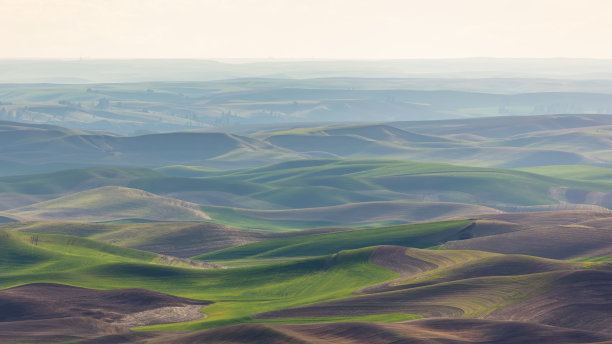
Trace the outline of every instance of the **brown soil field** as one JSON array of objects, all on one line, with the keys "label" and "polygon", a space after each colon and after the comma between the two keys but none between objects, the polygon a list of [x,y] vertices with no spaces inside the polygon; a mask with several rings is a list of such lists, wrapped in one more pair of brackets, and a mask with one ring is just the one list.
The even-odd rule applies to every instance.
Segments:
[{"label": "brown soil field", "polygon": [[568,259],[589,256],[601,256],[612,255],[612,229],[597,229],[578,226],[559,226],[553,227],[539,227],[501,234],[447,242],[442,246],[446,249],[467,250],[479,250],[507,254],[522,254],[555,259]]},{"label": "brown soil field", "polygon": [[564,211],[554,211],[532,212],[515,213],[489,214],[482,216],[477,216],[478,219],[498,220],[532,227],[535,226],[557,226],[583,223],[581,222],[603,219],[609,219],[612,223],[612,211],[600,211],[578,210],[568,210]]},{"label": "brown soil field", "polygon": [[254,317],[261,319],[353,316],[400,313],[417,314],[427,318],[470,318],[529,322],[594,332],[612,334],[612,270],[604,264],[589,267],[581,263],[517,255],[504,255],[473,251],[432,251],[394,246],[376,247],[369,261],[400,273],[401,277],[391,282],[358,290],[358,296],[258,314]]},{"label": "brown soil field", "polygon": [[442,251],[422,250],[397,246],[380,246],[375,249],[370,259],[371,263],[383,266],[401,274],[400,278],[383,284],[367,287],[357,291],[356,293],[369,294],[409,289],[418,287],[471,278],[493,276],[509,276],[566,270],[575,270],[581,268],[581,263],[559,261],[520,255],[502,255],[476,251]]},{"label": "brown soil field", "polygon": [[556,281],[554,290],[548,292],[490,313],[486,318],[508,320],[536,322],[563,327],[580,329],[607,333],[612,335],[612,271],[576,271],[568,273]]},{"label": "brown soil field", "polygon": [[396,344],[464,344],[472,343],[503,344],[531,344],[592,343],[610,340],[612,337],[604,334],[578,330],[573,330],[544,325],[519,322],[461,319],[426,319],[397,323],[363,323],[359,322],[306,324],[302,325],[250,324],[231,326],[172,338],[168,337],[162,340],[153,342],[173,344],[219,343],[232,344],[252,343],[257,344],[279,344],[283,343],[294,344],[303,344],[307,343],[318,344],[328,343],[351,344],[391,343]]},{"label": "brown soil field", "polygon": [[490,214],[474,217],[475,224],[462,240],[448,241],[441,247],[445,249],[468,250],[479,250],[507,254],[523,254],[555,259],[568,259],[584,257],[612,255],[612,211],[590,211],[569,210],[565,211],[554,211],[519,213]]},{"label": "brown soil field", "polygon": [[98,337],[104,335],[122,334],[129,333],[129,327],[196,320],[205,317],[198,309],[212,302],[182,298],[142,289],[95,290],[56,284],[39,283],[0,290],[0,343],[25,342],[51,342]]}]

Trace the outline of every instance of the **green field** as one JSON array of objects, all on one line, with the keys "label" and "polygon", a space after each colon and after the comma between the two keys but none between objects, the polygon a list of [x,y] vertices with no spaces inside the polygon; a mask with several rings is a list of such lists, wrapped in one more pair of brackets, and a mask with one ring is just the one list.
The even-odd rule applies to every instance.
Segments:
[{"label": "green field", "polygon": [[[0,89],[0,343],[168,343],[281,344],[330,343],[612,343],[612,114],[612,81],[584,79],[596,70],[610,69],[612,62],[574,59],[506,60],[281,61],[117,60],[86,59],[77,61],[0,61]],[[537,69],[540,80],[526,75]]]},{"label": "green field", "polygon": [[398,274],[367,262],[372,249],[366,248],[317,257],[245,268],[217,269],[204,269],[185,266],[170,266],[159,263],[155,254],[103,244],[76,237],[39,234],[37,246],[30,243],[32,234],[2,231],[0,288],[6,288],[27,283],[52,282],[94,288],[118,288],[133,287],[144,288],[182,296],[207,300],[233,300],[216,303],[203,310],[211,317],[196,323],[173,325],[176,329],[198,329],[248,321],[251,314],[347,296],[355,289],[394,278]]},{"label": "green field", "polygon": [[[503,221],[484,221],[481,229],[473,219],[334,231],[326,230],[283,232],[279,225],[277,233],[239,230],[207,223],[76,223],[24,222],[3,224],[0,233],[0,289],[40,282],[57,283],[97,289],[142,288],[174,295],[215,302],[201,310],[208,318],[188,322],[140,327],[136,331],[197,331],[238,324],[310,324],[358,322],[399,322],[423,317],[476,318],[493,316],[505,310],[558,289],[562,291],[577,283],[586,283],[580,272],[601,274],[601,278],[607,278],[609,257],[593,257],[564,261],[522,255],[498,254],[480,251],[441,250],[440,245],[448,241],[498,234],[492,226]],[[112,245],[136,247],[211,250],[190,260],[165,257],[149,252]],[[207,243],[216,240],[228,240],[220,250],[207,245],[190,247],[195,242]],[[234,240],[248,236],[253,242],[245,244]],[[576,275],[577,282],[568,277]]]},{"label": "green field", "polygon": [[211,219],[195,204],[160,196],[138,189],[112,186],[106,186],[75,193],[47,201],[36,203],[28,206],[10,210],[9,213],[28,220],[39,220],[83,222],[103,222],[135,219],[136,222],[159,221],[202,221]]},{"label": "green field", "polygon": [[337,251],[377,245],[399,245],[422,248],[434,246],[446,241],[460,237],[461,231],[467,228],[471,223],[470,221],[450,221],[437,223],[396,226],[326,234],[320,234],[265,241],[226,249],[199,256],[193,259],[212,260],[229,260],[251,258],[295,257],[329,254]]},{"label": "green field", "polygon": [[[218,301],[202,310],[210,317],[203,320],[179,324],[151,326],[139,330],[198,330],[240,323],[262,322],[283,324],[354,321],[392,322],[419,318],[418,314],[387,312],[383,314],[364,314],[317,317],[252,318],[256,314],[326,302],[350,300],[356,290],[390,281],[401,275],[369,261],[374,248],[365,246],[394,242],[406,245],[428,246],[433,238],[455,233],[466,226],[466,222],[447,222],[445,223],[378,229],[378,235],[371,234],[375,230],[363,230],[356,232],[316,235],[301,245],[284,242],[286,248],[279,248],[279,241],[273,241],[258,250],[250,249],[248,254],[243,253],[247,247],[221,251],[208,258],[237,259],[239,252],[244,265],[225,269],[208,269],[191,266],[184,262],[177,266],[169,265],[152,253],[122,248],[72,236],[10,232],[1,232],[1,256],[0,287],[4,288],[33,282],[52,282],[94,288],[112,288],[137,287],[198,299]],[[401,288],[405,283],[430,284],[434,288],[444,288],[446,282],[463,283],[484,290],[492,299],[470,299],[471,291],[463,297],[444,298],[444,303],[469,311],[470,316],[492,312],[497,302],[517,302],[541,290],[558,277],[558,271],[571,270],[579,267],[579,263],[567,263],[524,256],[506,256],[474,251],[433,251],[412,249],[405,252],[414,259],[425,260],[439,267],[414,279],[404,279],[396,288]],[[534,285],[530,293],[515,294],[511,289],[524,284]],[[271,257],[283,257],[283,260],[263,259]],[[349,234],[352,240],[348,242],[344,236]],[[33,237],[39,237],[35,245],[32,241]],[[399,231],[405,238],[393,233]],[[523,269],[514,269],[512,264]]]},{"label": "green field", "polygon": [[545,166],[525,168],[520,169],[520,170],[543,175],[571,180],[586,181],[590,181],[602,183],[612,183],[612,168],[594,166],[578,165],[557,165],[553,166]]},{"label": "green field", "polygon": [[[599,167],[576,167],[532,168],[532,172],[459,166],[447,164],[385,160],[311,159],[284,162],[255,168],[221,171],[185,166],[173,166],[158,169],[102,168],[79,169],[40,175],[0,178],[0,209],[5,213],[4,217],[28,220],[133,223],[157,221],[207,221],[237,228],[275,232],[291,231],[323,227],[374,227],[466,217],[501,211],[519,211],[612,208],[612,184],[605,179],[607,169]],[[196,175],[187,173],[178,171],[197,171]]]}]

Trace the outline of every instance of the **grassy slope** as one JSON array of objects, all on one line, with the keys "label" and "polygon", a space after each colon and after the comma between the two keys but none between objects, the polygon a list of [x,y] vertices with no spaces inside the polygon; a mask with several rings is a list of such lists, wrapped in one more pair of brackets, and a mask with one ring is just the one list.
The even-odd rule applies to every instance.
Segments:
[{"label": "grassy slope", "polygon": [[180,257],[187,257],[207,252],[278,236],[279,234],[265,232],[241,230],[209,223],[162,222],[144,223],[86,223],[64,222],[20,222],[0,225],[0,229],[33,233],[56,234],[62,234],[78,236],[109,244],[145,250],[162,254]]},{"label": "grassy slope", "polygon": [[258,210],[208,206],[202,206],[203,210],[212,217],[214,222],[239,228],[272,231],[288,231],[321,227],[379,227],[426,221],[438,221],[460,217],[475,216],[481,214],[492,214],[500,212],[496,209],[475,205],[459,203],[435,202],[385,201],[387,202],[369,202],[353,203],[324,207],[280,210]]},{"label": "grassy slope", "polygon": [[296,257],[328,254],[342,250],[378,245],[402,245],[421,248],[433,246],[459,236],[461,231],[472,223],[469,221],[450,221],[445,222],[396,226],[335,233],[322,234],[299,237],[293,237],[266,241],[230,248],[194,257],[195,259],[212,260],[228,260],[248,258]]},{"label": "grassy slope", "polygon": [[233,227],[238,228],[270,231],[279,232],[303,229],[330,226],[330,223],[314,219],[310,221],[298,221],[282,220],[284,221],[260,219],[242,215],[239,209],[227,207],[211,206],[201,206],[202,210],[211,217],[214,222],[226,224]]},{"label": "grassy slope", "polygon": [[[0,256],[4,269],[0,270],[0,288],[35,282],[51,282],[105,289],[128,287],[139,287],[186,297],[217,301],[203,310],[210,318],[193,322],[150,327],[156,330],[195,330],[248,322],[303,323],[333,321],[396,321],[412,319],[416,314],[431,315],[427,309],[413,307],[409,300],[429,295],[424,301],[435,309],[440,305],[462,310],[466,316],[483,316],[505,304],[520,301],[553,287],[559,271],[572,269],[581,263],[566,263],[529,257],[498,255],[480,252],[411,250],[407,252],[417,258],[426,259],[440,268],[422,276],[418,283],[428,282],[433,285],[411,290],[360,296],[358,302],[349,301],[349,309],[371,299],[381,308],[389,307],[382,314],[357,312],[332,314],[320,313],[314,315],[289,313],[281,319],[253,319],[251,315],[329,302],[344,306],[355,291],[400,277],[398,273],[371,262],[373,250],[372,244],[393,243],[423,247],[449,236],[453,237],[470,222],[455,221],[420,225],[401,226],[352,232],[314,235],[294,239],[276,240],[238,247],[213,253],[209,257],[232,259],[241,254],[245,266],[218,270],[161,265],[151,253],[121,248],[71,236],[39,234],[39,245],[31,245],[31,233],[2,232]],[[408,296],[400,303],[408,305],[403,311],[392,305],[396,294]],[[518,271],[512,266],[523,266]],[[403,279],[404,284],[414,281]]]},{"label": "grassy slope", "polygon": [[[467,202],[491,206],[553,204],[559,202],[548,194],[549,188],[563,186],[597,191],[612,192],[612,188],[607,184],[559,179],[521,171],[478,168],[435,163],[424,163],[376,160],[301,160],[281,163],[253,169],[231,171],[222,177],[207,177],[213,180],[265,183],[270,189],[266,191],[251,194],[252,197],[288,207],[314,207],[318,204],[325,206],[358,201],[371,201],[405,199],[417,199],[429,196],[448,201]],[[376,192],[383,190],[387,193]]]},{"label": "grassy slope", "polygon": [[583,181],[593,181],[603,183],[612,183],[612,169],[603,167],[580,165],[557,165],[553,166],[545,166],[525,168],[521,168],[520,170],[533,173],[559,178]]},{"label": "grassy slope", "polygon": [[[28,243],[32,234],[16,232],[4,232],[3,250],[9,257],[19,257],[10,261],[3,260],[3,266],[7,267],[0,276],[0,287],[8,287],[20,284],[36,282],[52,282],[99,288],[141,287],[183,296],[214,300],[232,300],[213,304],[204,310],[211,318],[198,322],[169,326],[175,329],[200,329],[251,321],[248,315],[350,296],[352,291],[397,277],[396,273],[368,262],[373,248],[361,248],[335,254],[332,246],[327,247],[331,254],[305,259],[298,257],[280,262],[259,263],[254,266],[221,270],[204,270],[165,266],[154,264],[155,254],[120,248],[76,237],[44,234],[39,234],[39,244],[35,246]],[[361,319],[372,321],[388,321],[407,320],[415,316],[407,314],[394,315]],[[308,319],[304,322],[313,322],[331,320],[352,320],[344,316],[343,319]],[[360,247],[369,246],[367,242],[355,242],[351,246]],[[25,257],[15,256],[13,252],[27,252]],[[279,322],[303,322],[296,320],[286,319]],[[450,230],[448,224],[440,224],[444,230]],[[311,257],[318,252],[302,252]],[[435,226],[426,229],[435,231]]]},{"label": "grassy slope", "polygon": [[46,194],[61,193],[76,190],[82,190],[82,186],[91,185],[101,186],[104,185],[121,185],[127,181],[137,178],[149,178],[162,176],[161,174],[145,168],[125,168],[103,167],[90,168],[67,170],[45,174],[5,177],[0,177],[0,192],[13,193],[36,194]]},{"label": "grassy slope", "polygon": [[55,199],[34,204],[26,207],[14,209],[8,212],[27,219],[44,220],[56,220],[88,222],[95,222],[128,219],[139,219],[163,221],[199,221],[208,219],[207,215],[200,211],[197,205],[182,201],[159,196],[140,190],[121,187],[108,186],[80,192]]},{"label": "grassy slope", "polygon": [[148,169],[140,168],[95,167],[91,168],[64,170],[57,172],[43,174],[25,175],[6,177],[0,177],[0,209],[11,209],[59,197],[68,194],[98,187],[113,185],[118,186],[126,186],[130,181],[135,179],[159,177],[163,175]]},{"label": "grassy slope", "polygon": [[156,254],[98,243],[90,240],[68,236],[39,234],[38,246],[30,243],[31,234],[2,231],[0,235],[0,259],[2,263],[0,273],[0,289],[28,283],[50,282],[104,289],[112,289],[126,287],[139,287],[177,295],[210,300],[227,300],[213,305],[204,310],[211,317],[203,321],[172,326],[184,329],[198,329],[248,321],[251,314],[347,296],[354,290],[375,282],[380,282],[396,277],[396,273],[369,263],[371,248],[342,252],[337,254],[253,267],[213,270],[168,266],[155,263]]},{"label": "grassy slope", "polygon": [[[513,170],[488,169],[435,163],[424,163],[383,160],[348,160],[319,159],[291,161],[250,169],[231,170],[223,172],[203,170],[197,168],[174,166],[153,171],[145,169],[128,169],[106,168],[71,170],[59,173],[21,177],[0,178],[0,207],[6,207],[12,203],[20,206],[55,197],[67,193],[105,185],[127,186],[170,197],[183,197],[208,205],[229,206],[222,201],[232,199],[230,207],[243,208],[264,207],[268,209],[307,208],[339,205],[358,202],[416,200],[470,203],[501,209],[513,209],[518,206],[555,205],[562,201],[551,196],[550,189],[563,187],[612,193],[612,185],[606,182],[570,180]],[[230,210],[226,217],[219,213],[224,221],[233,217]],[[311,227],[325,224],[313,223]],[[164,171],[175,176],[163,175]],[[197,171],[192,174],[183,171]]]},{"label": "grassy slope", "polygon": [[[511,255],[489,254],[480,257],[476,255],[471,255],[472,259],[459,262],[449,266],[445,266],[424,274],[416,278],[404,279],[404,283],[415,285],[430,285],[464,279],[491,276],[514,276],[532,274],[563,270],[570,270],[577,269],[582,265],[578,264],[562,261],[523,255]],[[407,285],[397,284],[398,289],[401,289]],[[463,251],[466,252],[479,252],[477,251]]]},{"label": "grassy slope", "polygon": [[[1,266],[3,278],[2,284],[6,286],[6,281],[11,280],[20,284],[26,283],[27,279],[39,276],[51,276],[55,273],[68,273],[72,271],[97,265],[118,262],[129,262],[143,264],[150,264],[156,259],[157,255],[153,253],[114,246],[82,238],[62,235],[40,234],[0,231],[1,249]],[[31,242],[37,238],[38,240],[35,245]],[[18,276],[22,276],[26,280],[21,280]]]}]

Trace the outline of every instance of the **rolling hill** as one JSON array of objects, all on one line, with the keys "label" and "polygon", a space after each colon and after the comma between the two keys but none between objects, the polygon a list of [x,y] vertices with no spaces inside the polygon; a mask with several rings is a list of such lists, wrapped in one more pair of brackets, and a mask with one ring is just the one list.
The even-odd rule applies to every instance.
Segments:
[{"label": "rolling hill", "polygon": [[400,244],[405,246],[425,248],[438,245],[442,249],[476,250],[507,254],[522,254],[555,259],[578,259],[585,256],[587,260],[612,256],[612,232],[609,228],[612,220],[612,211],[551,211],[549,212],[492,214],[461,221],[453,221],[361,229],[352,231],[281,238],[273,239],[220,250],[198,256],[197,259],[223,260],[250,257],[272,257],[299,256],[311,250],[322,254],[342,249],[357,248],[368,243],[375,245],[393,245]]},{"label": "rolling hill", "polygon": [[[259,314],[259,319],[362,316],[403,312],[421,315],[425,317],[509,319],[520,320],[598,332],[609,333],[612,324],[606,314],[610,305],[609,290],[612,272],[604,270],[581,270],[580,265],[524,256],[519,257],[505,255],[468,259],[458,263],[452,268],[437,268],[403,279],[411,281],[411,285],[392,283],[393,288],[372,289],[365,295],[320,303],[303,307],[293,308]],[[397,262],[396,250],[388,250]],[[524,312],[525,307],[533,307],[532,311]],[[410,255],[415,251],[409,249],[405,254]],[[572,313],[585,315],[572,317]],[[381,253],[376,259],[381,260]]]},{"label": "rolling hill", "polygon": [[445,222],[462,224],[455,229],[439,232],[441,223],[429,223],[360,229],[334,227],[284,232],[292,222],[274,221],[265,231],[239,229],[211,223],[95,223],[31,222],[7,223],[0,225],[0,229],[33,233],[65,234],[83,237],[110,244],[146,250],[162,254],[186,258],[197,255],[202,259],[225,260],[255,256],[267,259],[274,257],[299,256],[313,250],[322,254],[337,250],[362,247],[367,244],[390,245],[401,243],[408,246],[427,247],[438,245],[443,249],[467,249],[509,254],[523,254],[556,259],[571,259],[585,261],[605,261],[612,253],[610,225],[612,218],[611,211],[550,211],[544,212],[489,214],[472,217],[466,221]]},{"label": "rolling hill", "polygon": [[43,174],[5,177],[0,177],[0,209],[11,209],[60,197],[68,194],[104,186],[125,186],[134,179],[159,177],[159,174],[151,170],[143,168],[128,168],[99,167],[67,170]]},{"label": "rolling hill", "polygon": [[[198,173],[192,177],[165,175],[191,168],[175,166],[168,169],[120,168],[102,167],[68,170],[46,174],[0,178],[0,203],[8,217],[24,220],[82,221],[93,222],[125,220],[130,221],[200,221],[208,219],[197,212],[205,212],[214,222],[238,228],[281,231],[322,227],[371,227],[458,217],[471,217],[502,211],[574,210],[602,210],[612,206],[612,185],[604,180],[564,179],[521,171],[459,166],[446,164],[381,160],[305,159],[283,162],[262,167],[224,171],[193,169]],[[136,190],[124,199],[136,198],[141,204],[126,205],[90,212],[92,207],[107,207],[114,202],[112,193],[128,192],[126,187]],[[172,205],[170,213],[160,212],[161,203]],[[75,207],[64,202],[83,204]],[[88,198],[101,200],[92,203]]]},{"label": "rolling hill", "polygon": [[[2,173],[81,166],[104,165],[43,174],[0,177],[0,281],[0,334],[24,342],[39,341],[47,334],[55,341],[91,339],[100,342],[142,341],[146,342],[239,341],[238,335],[255,335],[263,342],[301,342],[329,340],[352,342],[381,340],[439,342],[569,341],[586,343],[611,340],[610,306],[612,239],[611,225],[612,185],[606,167],[610,148],[608,116],[565,115],[544,117],[500,118],[427,122],[320,124],[303,127],[260,127],[241,134],[192,131],[125,136],[42,125],[0,122]],[[315,102],[322,92],[288,89],[274,95],[261,88],[217,96],[217,107],[242,98],[232,108],[259,110],[262,98],[278,111],[293,106],[316,118],[343,105],[330,98],[316,106],[283,103],[283,97],[304,96]],[[378,93],[367,91],[348,107],[383,103]],[[465,106],[474,100],[456,98],[452,106]],[[424,105],[413,104],[388,107],[422,109]],[[529,167],[520,171],[487,167]],[[81,324],[79,332],[69,328],[68,322]],[[176,97],[154,91],[149,97]],[[405,101],[415,94],[396,92]],[[124,296],[143,303],[122,302]],[[340,90],[329,97],[351,94]],[[462,162],[455,166],[434,161]],[[521,103],[520,95],[511,100]]]},{"label": "rolling hill", "polygon": [[216,222],[247,229],[272,229],[276,230],[303,229],[322,227],[368,227],[428,221],[437,221],[445,219],[493,213],[499,213],[499,210],[482,206],[458,203],[440,202],[388,202],[369,202],[351,203],[333,206],[309,208],[280,210],[256,210],[205,206],[201,208],[212,217]]},{"label": "rolling hill", "polygon": [[30,220],[54,221],[93,222],[115,221],[120,220],[155,221],[200,221],[210,219],[207,215],[201,211],[197,205],[188,202],[162,197],[140,190],[121,187],[108,186],[80,192],[21,208],[13,209],[6,212]]},{"label": "rolling hill", "polygon": [[[200,164],[206,162],[224,167],[260,165],[279,160],[284,156],[300,157],[261,141],[225,133],[191,132],[181,132],[132,136],[122,136],[106,133],[78,131],[50,125],[30,124],[0,121],[0,142],[2,146],[3,173],[17,172],[21,174],[39,170],[51,170],[60,166],[80,166],[84,167],[105,165],[116,166],[157,167],[175,164]],[[244,155],[242,161],[218,160],[213,159],[237,151],[257,153]]]},{"label": "rolling hill", "polygon": [[559,178],[584,181],[607,182],[612,182],[612,169],[604,167],[580,165],[555,165],[553,166],[542,166],[530,168],[524,168],[520,170],[534,173]]},{"label": "rolling hill", "polygon": [[386,245],[395,244],[416,247],[427,247],[434,246],[446,241],[461,237],[465,230],[470,230],[471,221],[446,221],[446,222],[404,225],[344,232],[319,234],[270,240],[221,250],[195,257],[193,259],[210,260],[226,260],[265,257],[294,257],[329,254],[342,250],[354,249],[376,245]]},{"label": "rolling hill", "polygon": [[175,165],[203,166],[209,168],[229,169],[261,166],[282,161],[319,158],[384,159],[442,162],[485,167],[512,168],[577,164],[599,166],[609,166],[611,141],[609,133],[610,119],[604,115],[551,115],[547,116],[523,116],[519,122],[513,117],[498,117],[443,121],[368,123],[321,123],[301,126],[291,125],[280,128],[276,125],[260,126],[242,135],[219,131],[183,131],[124,136],[102,132],[90,132],[43,124],[32,124],[4,121],[0,122],[0,143],[3,143],[1,173],[5,175],[41,172],[78,167],[106,166],[161,167]]},{"label": "rolling hill", "polygon": [[486,221],[477,221],[477,228],[479,223],[484,224],[482,232],[488,232],[490,228],[504,226],[504,230],[495,235],[480,236],[457,241],[450,241],[444,244],[443,248],[454,249],[467,249],[476,250],[480,249],[492,252],[525,254],[557,259],[570,259],[584,257],[595,257],[612,255],[612,232],[609,227],[612,222],[612,212],[606,211],[553,211],[549,212],[542,212],[487,215],[480,218]]},{"label": "rolling hill", "polygon": [[[605,263],[584,263],[552,260],[526,256],[496,254],[479,251],[425,250],[395,246],[370,246],[388,243],[424,247],[477,230],[469,220],[331,233],[319,233],[264,241],[213,252],[200,258],[226,260],[234,266],[226,269],[200,269],[184,262],[177,266],[168,266],[155,254],[118,247],[72,236],[2,231],[3,268],[0,272],[0,289],[32,283],[49,282],[96,289],[141,288],[188,298],[215,302],[201,310],[209,317],[191,322],[144,327],[139,330],[175,330],[200,331],[205,329],[220,328],[212,331],[184,333],[124,333],[126,340],[156,340],[167,342],[205,338],[223,338],[228,335],[224,326],[242,324],[237,328],[320,328],[331,321],[338,328],[355,322],[375,328],[402,326],[426,326],[427,322],[407,321],[420,317],[451,317],[435,321],[448,321],[447,326],[489,325],[498,330],[525,328],[523,335],[538,336],[546,329],[543,341],[567,337],[588,340],[607,340],[609,325],[600,311],[584,313],[584,309],[598,301],[605,310],[609,305],[596,296],[602,291],[609,290],[609,266]],[[499,323],[478,318],[506,319],[514,314],[513,307],[531,299],[536,310],[529,323],[509,321]],[[588,320],[569,317],[562,324],[553,322],[559,312],[588,314]],[[567,297],[581,285],[584,297],[573,299]],[[553,307],[546,300],[565,297],[563,304]],[[38,323],[63,328],[54,319]],[[454,318],[476,318],[472,323]],[[36,332],[15,331],[32,337]],[[500,338],[516,338],[505,332]],[[488,338],[492,335],[473,330]],[[559,327],[537,327],[549,324]]]},{"label": "rolling hill", "polygon": [[[99,187],[127,187],[141,190],[160,196],[203,205],[203,210],[216,222],[240,228],[284,230],[312,228],[326,226],[376,226],[418,221],[426,221],[461,216],[471,216],[502,211],[562,210],[581,209],[602,210],[606,207],[612,207],[612,185],[604,180],[571,180],[520,171],[458,166],[445,164],[378,160],[306,159],[279,163],[256,168],[224,171],[200,170],[195,177],[168,176],[161,172],[177,171],[178,166],[156,171],[142,168],[93,168],[69,170],[45,174],[0,178],[0,205],[15,216],[28,207],[38,207],[37,203],[86,191],[92,196],[96,192],[111,189],[95,189]],[[162,217],[143,214],[141,218],[137,213],[115,216],[111,220],[128,219],[187,221],[198,220],[189,215]],[[73,214],[67,213],[54,220],[68,220]],[[33,217],[29,219],[52,219],[49,217]]]},{"label": "rolling hill", "polygon": [[118,335],[130,333],[129,327],[140,325],[151,325],[202,319],[206,316],[197,311],[211,302],[182,298],[143,289],[97,290],[50,283],[36,283],[0,290],[0,302],[3,306],[0,316],[0,340],[8,344],[17,341],[38,342],[53,342],[68,341],[78,338],[95,338],[108,335]]},{"label": "rolling hill", "polygon": [[485,343],[513,344],[518,342],[528,344],[587,343],[592,343],[609,340],[609,336],[588,331],[570,330],[558,327],[518,322],[510,322],[463,319],[424,319],[397,323],[368,323],[364,322],[328,323],[301,325],[256,324],[238,325],[165,339],[168,343],[177,344],[196,342],[218,343],[293,344],[302,344],[316,342],[352,343],[356,344],[401,342],[424,344],[443,344],[447,343],[464,344],[479,342]]}]

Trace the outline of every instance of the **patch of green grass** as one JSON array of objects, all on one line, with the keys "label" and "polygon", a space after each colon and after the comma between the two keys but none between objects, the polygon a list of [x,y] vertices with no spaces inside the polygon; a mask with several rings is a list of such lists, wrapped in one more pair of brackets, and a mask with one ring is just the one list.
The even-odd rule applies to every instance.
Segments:
[{"label": "patch of green grass", "polygon": [[[224,269],[203,269],[163,265],[158,263],[155,254],[103,244],[82,238],[62,235],[38,234],[1,231],[0,236],[0,289],[30,283],[47,282],[101,289],[130,288],[143,288],[185,297],[217,301],[203,310],[210,318],[195,322],[154,327],[156,329],[204,329],[231,323],[248,322],[252,314],[350,296],[353,290],[395,278],[399,274],[368,262],[373,248],[367,248],[305,259],[295,259],[282,262],[271,262],[255,266]],[[35,245],[31,240],[33,235],[39,237]]]},{"label": "patch of green grass", "polygon": [[254,319],[253,322],[262,323],[289,324],[319,323],[334,322],[397,322],[418,319],[422,318],[422,316],[410,314],[396,313],[389,313],[391,314],[369,315],[364,316],[330,317],[297,318],[260,319]]},{"label": "patch of green grass", "polygon": [[571,259],[571,261],[580,262],[611,262],[612,260],[612,256],[601,256],[597,257],[583,257]]},{"label": "patch of green grass", "polygon": [[[383,160],[321,159],[307,159],[284,162],[256,168],[227,171],[222,175],[210,176],[206,178],[207,183],[218,186],[225,191],[245,196],[284,208],[310,208],[359,202],[380,201],[415,200],[431,197],[445,201],[476,204],[501,209],[510,209],[517,206],[557,205],[562,201],[551,196],[549,192],[551,188],[564,187],[595,191],[612,192],[612,187],[609,183],[585,180],[573,180],[521,171],[449,165],[450,164]],[[160,190],[148,186],[133,184],[148,190],[156,192]],[[262,186],[260,191],[248,186],[252,184]],[[232,216],[226,216],[222,221],[232,221]]]},{"label": "patch of green grass", "polygon": [[333,223],[318,221],[282,221],[261,219],[250,217],[240,214],[238,209],[226,207],[210,206],[201,206],[201,209],[212,218],[212,222],[237,228],[246,229],[266,230],[280,232],[305,229],[319,227],[324,227],[333,225]]},{"label": "patch of green grass", "polygon": [[379,228],[365,229],[355,231],[320,234],[271,240],[234,247],[209,253],[194,257],[194,259],[211,260],[232,260],[244,258],[292,257],[320,255],[333,253],[342,250],[359,248],[377,245],[400,245],[421,248],[437,245],[444,241],[456,239],[461,231],[469,225],[471,221],[448,221],[442,222],[395,226]]},{"label": "patch of green grass", "polygon": [[252,321],[250,315],[269,311],[350,296],[353,291],[376,281],[383,281],[395,278],[399,274],[368,262],[373,248],[345,251],[335,254],[266,265],[210,271],[207,272],[207,280],[199,279],[193,282],[201,285],[198,289],[207,294],[214,300],[225,300],[206,307],[202,310],[209,318],[195,322],[172,325],[162,325],[143,328],[149,330],[194,330]]},{"label": "patch of green grass", "polygon": [[[205,269],[160,264],[156,254],[108,245],[77,237],[62,235],[39,234],[36,244],[31,241],[37,234],[0,231],[0,289],[28,283],[49,282],[99,289],[144,288],[178,296],[215,301],[201,311],[209,316],[198,321],[138,328],[144,331],[179,330],[201,330],[234,324],[259,322],[272,323],[304,323],[350,321],[400,321],[419,318],[411,314],[400,314],[330,317],[316,317],[276,319],[253,319],[255,314],[352,297],[355,290],[396,279],[400,274],[369,262],[374,247],[364,247],[377,242],[418,246],[426,246],[435,241],[454,236],[468,225],[470,221],[449,221],[440,223],[411,225],[314,235],[271,241],[272,245],[235,247],[244,259],[231,261],[233,267],[225,269]],[[444,268],[459,263],[458,275],[449,270],[431,274],[429,278],[438,281],[436,286],[413,288],[416,294],[431,290],[428,294],[442,304],[460,308],[470,317],[483,316],[502,305],[522,300],[549,287],[562,271],[548,272],[548,267],[563,269],[568,263],[517,256],[516,265],[537,263],[530,275],[498,276],[496,264],[507,264],[503,255],[472,251],[432,251],[412,249],[407,251],[410,255],[433,263],[444,262]],[[226,256],[223,250],[210,255]],[[448,276],[459,280],[445,283]]]},{"label": "patch of green grass", "polygon": [[129,262],[150,263],[158,256],[153,253],[115,246],[73,236],[0,231],[0,268],[2,279],[12,276],[26,275],[32,277],[36,274],[45,275],[61,272],[68,272],[78,269],[115,262]]},{"label": "patch of green grass", "polygon": [[541,166],[517,169],[519,170],[543,175],[553,177],[573,180],[582,181],[594,181],[599,182],[612,183],[612,168],[594,166],[578,165],[557,165],[553,166]]},{"label": "patch of green grass", "polygon": [[[216,222],[249,229],[292,230],[324,226],[353,225],[349,223],[331,223],[315,219],[306,223],[302,221],[269,221],[258,219],[249,219],[230,209],[213,208],[229,204],[235,208],[282,209],[293,208],[298,209],[331,206],[359,202],[435,199],[451,202],[478,204],[499,209],[513,209],[519,206],[536,206],[557,205],[565,200],[556,198],[549,192],[551,188],[570,188],[606,192],[612,192],[612,184],[608,182],[608,169],[586,167],[536,168],[524,171],[460,166],[438,163],[367,159],[305,159],[283,162],[262,167],[219,171],[187,166],[169,166],[166,171],[178,171],[171,176],[163,175],[164,168],[157,171],[144,169],[99,168],[74,170],[24,177],[12,177],[0,178],[0,190],[8,200],[12,197],[26,203],[32,195],[43,195],[43,199],[60,194],[83,185],[113,184],[136,188],[159,194],[187,193],[196,198],[200,197],[212,203],[207,208]],[[547,176],[530,172],[548,173],[546,169],[570,171],[565,174]],[[118,218],[146,218],[137,214],[129,214]],[[585,175],[571,181],[573,174]]]}]

